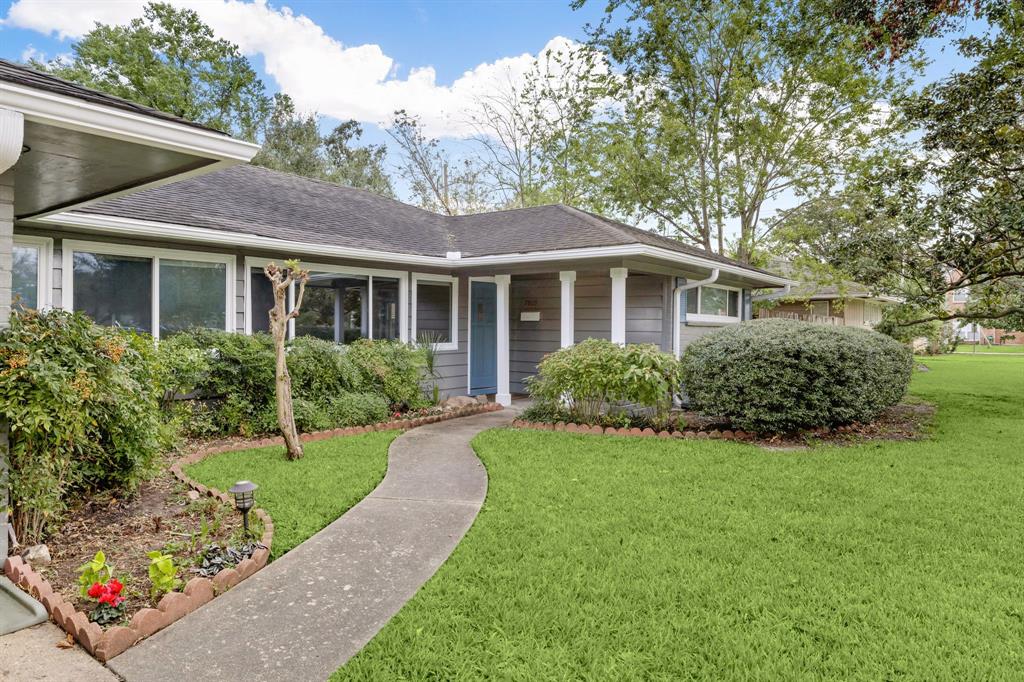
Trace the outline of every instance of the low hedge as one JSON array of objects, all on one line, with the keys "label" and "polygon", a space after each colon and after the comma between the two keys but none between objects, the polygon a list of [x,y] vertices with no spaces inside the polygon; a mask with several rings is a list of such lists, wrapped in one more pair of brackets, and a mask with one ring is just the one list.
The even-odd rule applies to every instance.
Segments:
[{"label": "low hedge", "polygon": [[898,403],[904,396],[911,377],[913,358],[907,348],[890,337],[865,329],[814,324],[790,320],[772,319],[751,321],[717,330],[689,344],[681,360],[683,382],[693,408],[704,414],[728,419],[736,429],[773,433],[875,420],[884,409]]},{"label": "low hedge", "polygon": [[[276,431],[274,349],[269,334],[246,335],[194,328],[160,342],[160,370],[169,389],[163,403],[185,434],[197,436],[242,434],[248,436]],[[288,342],[288,365],[292,376],[295,417],[298,429],[304,432],[381,422],[392,412],[425,407],[429,403],[422,390],[424,360],[422,350],[392,340],[359,340],[345,346],[307,336]]]}]

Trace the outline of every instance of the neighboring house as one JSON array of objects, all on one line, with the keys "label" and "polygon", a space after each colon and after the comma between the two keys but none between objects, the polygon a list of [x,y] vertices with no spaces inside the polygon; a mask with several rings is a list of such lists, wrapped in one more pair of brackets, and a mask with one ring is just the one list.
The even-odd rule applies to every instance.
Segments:
[{"label": "neighboring house", "polygon": [[[11,171],[24,189],[15,196],[15,289],[26,304],[84,311],[100,323],[136,328],[160,337],[194,325],[247,333],[266,329],[271,290],[261,268],[268,262],[297,258],[313,273],[300,314],[290,333],[347,342],[360,337],[416,341],[428,335],[438,346],[443,394],[486,394],[507,405],[545,354],[591,336],[623,343],[652,343],[677,354],[688,341],[711,329],[751,318],[750,290],[786,286],[787,279],[594,214],[558,205],[454,217],[442,216],[364,191],[245,165],[207,172],[208,162],[148,150],[137,160],[99,146],[87,164],[35,167],[44,143],[27,140],[28,150]],[[0,85],[33,81],[42,90],[60,89],[62,98],[77,98],[83,106],[105,96],[1,62]],[[157,186],[82,206],[80,200],[100,198],[106,188],[86,186],[117,171],[129,176],[132,168],[146,179],[112,178],[118,191],[158,178]],[[86,196],[47,198],[42,193],[63,187],[87,189]],[[165,119],[164,123],[212,138],[211,132]],[[167,183],[187,167],[197,176]],[[158,164],[177,162],[173,171]]]},{"label": "neighboring house", "polygon": [[799,284],[787,290],[754,296],[757,318],[779,318],[794,319],[823,324],[873,328],[882,318],[883,308],[900,302],[898,298],[872,294],[868,288],[855,282],[846,282],[841,286],[825,286],[808,283]]},{"label": "neighboring house", "polygon": [[[1024,345],[1024,332],[984,327],[974,322],[962,320],[955,320],[950,322],[963,343],[973,343],[1001,345],[1005,344]],[[946,310],[952,312],[965,308],[970,298],[970,292],[968,288],[964,288],[946,293]]]}]

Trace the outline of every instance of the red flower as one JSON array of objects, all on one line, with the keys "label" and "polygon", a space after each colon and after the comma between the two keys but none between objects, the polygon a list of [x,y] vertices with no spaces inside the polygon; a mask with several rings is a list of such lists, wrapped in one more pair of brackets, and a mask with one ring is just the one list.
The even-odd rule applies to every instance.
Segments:
[{"label": "red flower", "polygon": [[99,603],[107,603],[114,607],[113,601],[118,597],[107,590],[104,590],[102,594],[98,599]]},{"label": "red flower", "polygon": [[123,584],[115,578],[111,578],[107,583],[107,587],[114,595],[119,595],[123,588]]},{"label": "red flower", "polygon": [[107,591],[106,587],[100,583],[96,582],[90,587],[88,591],[88,595],[93,598],[98,598]]}]

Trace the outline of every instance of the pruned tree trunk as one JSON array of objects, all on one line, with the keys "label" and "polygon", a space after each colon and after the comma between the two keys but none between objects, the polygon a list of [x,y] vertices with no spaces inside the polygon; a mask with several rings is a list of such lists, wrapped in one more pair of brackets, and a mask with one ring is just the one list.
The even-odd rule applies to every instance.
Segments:
[{"label": "pruned tree trunk", "polygon": [[[300,269],[297,260],[286,261],[284,269],[272,262],[265,266],[265,273],[272,284],[274,299],[274,306],[269,313],[271,333],[274,341],[276,364],[276,402],[279,426],[287,448],[286,456],[290,460],[300,459],[303,455],[303,450],[298,434],[294,416],[291,387],[291,379],[287,364],[286,343],[289,322],[299,314],[306,284],[309,275],[307,271]],[[298,288],[294,306],[291,311],[286,310],[288,293],[294,283]]]}]

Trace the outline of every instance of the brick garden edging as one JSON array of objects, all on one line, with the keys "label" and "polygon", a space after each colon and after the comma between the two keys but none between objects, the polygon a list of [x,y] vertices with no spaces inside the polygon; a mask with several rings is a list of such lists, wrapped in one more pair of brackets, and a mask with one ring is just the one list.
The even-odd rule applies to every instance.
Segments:
[{"label": "brick garden edging", "polygon": [[[12,581],[41,602],[54,622],[72,636],[91,654],[101,662],[107,662],[140,641],[173,623],[260,570],[268,563],[275,528],[271,518],[265,510],[257,508],[252,511],[263,525],[262,548],[233,568],[224,568],[211,579],[197,576],[189,580],[182,591],[165,594],[154,608],[144,608],[136,612],[127,626],[113,626],[105,631],[56,592],[44,577],[38,573],[19,556],[8,556],[3,565],[3,573]],[[365,426],[345,428],[302,434],[301,440],[307,442],[377,431],[412,428],[431,423],[503,409],[496,403],[482,403],[414,419],[402,419]],[[210,488],[187,476],[182,467],[219,453],[283,444],[283,437],[234,442],[227,445],[201,448],[183,457],[170,467],[172,475],[200,494],[216,498],[227,505],[232,503],[231,496],[214,488]]]},{"label": "brick garden edging", "polygon": [[753,440],[755,436],[744,431],[723,430],[701,431],[691,429],[670,431],[666,430],[656,431],[649,427],[642,429],[638,427],[626,427],[620,428],[560,422],[555,423],[531,422],[520,420],[514,420],[511,424],[515,427],[546,431],[556,431],[587,434],[601,434],[627,436],[636,436],[685,439],[700,439]]}]

